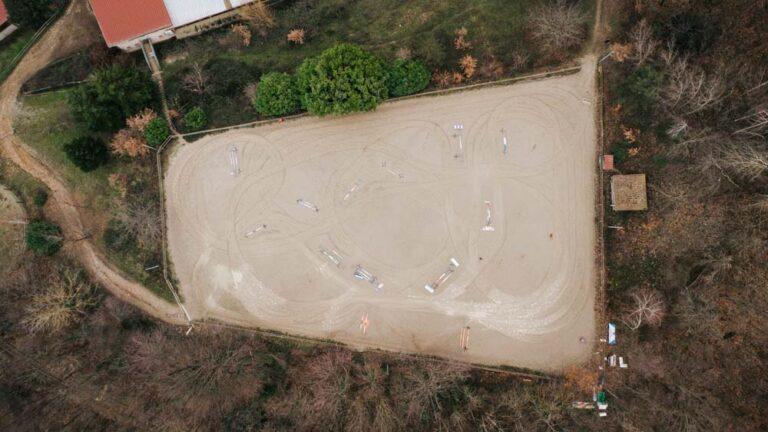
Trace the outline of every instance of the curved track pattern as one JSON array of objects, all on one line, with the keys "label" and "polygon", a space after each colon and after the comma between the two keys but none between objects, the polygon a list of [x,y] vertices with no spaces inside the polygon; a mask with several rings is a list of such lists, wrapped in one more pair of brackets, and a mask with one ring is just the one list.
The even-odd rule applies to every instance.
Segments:
[{"label": "curved track pattern", "polygon": [[[333,119],[312,118],[212,136],[174,150],[166,180],[170,252],[184,296],[193,318],[217,318],[363,346],[430,354],[487,364],[506,364],[552,371],[587,358],[594,338],[595,240],[594,190],[595,184],[594,59],[589,56],[579,74],[546,80],[387,104],[376,112]],[[461,264],[432,295],[423,288],[445,272],[452,257]],[[376,277],[382,288],[352,277],[358,265]],[[464,327],[471,328],[468,350],[460,346]],[[370,323],[362,333],[359,322],[364,315]],[[493,231],[483,230],[489,214]]]}]

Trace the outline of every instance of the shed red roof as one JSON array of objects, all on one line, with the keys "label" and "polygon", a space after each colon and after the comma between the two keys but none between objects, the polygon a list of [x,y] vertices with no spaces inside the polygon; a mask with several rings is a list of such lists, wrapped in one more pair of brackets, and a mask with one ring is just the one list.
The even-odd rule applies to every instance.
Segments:
[{"label": "shed red roof", "polygon": [[95,15],[107,44],[113,46],[123,41],[141,36],[163,28],[171,27],[171,21],[163,0],[90,0]]},{"label": "shed red roof", "polygon": [[7,10],[2,0],[0,0],[0,25],[5,23],[8,19],[8,15]]}]

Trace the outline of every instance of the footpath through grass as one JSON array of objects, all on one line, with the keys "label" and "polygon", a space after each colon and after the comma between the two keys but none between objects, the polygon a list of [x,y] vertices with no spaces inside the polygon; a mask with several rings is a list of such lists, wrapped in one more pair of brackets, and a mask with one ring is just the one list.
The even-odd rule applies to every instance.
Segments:
[{"label": "footpath through grass", "polygon": [[35,31],[27,31],[19,29],[5,40],[0,43],[0,82],[4,81],[10,74],[14,65],[14,61],[24,48],[30,41],[34,35]]},{"label": "footpath through grass", "polygon": [[[68,90],[37,95],[26,96],[20,99],[19,111],[14,123],[14,128],[18,136],[33,149],[40,158],[60,175],[74,195],[86,228],[93,236],[96,242],[112,262],[129,277],[141,283],[161,297],[169,301],[174,301],[164,282],[160,268],[145,270],[160,263],[160,246],[142,249],[132,242],[123,242],[120,248],[108,247],[105,236],[110,225],[110,221],[121,208],[124,193],[116,185],[116,181],[149,190],[150,195],[157,187],[156,173],[150,160],[137,162],[114,158],[107,164],[87,173],[82,171],[69,160],[63,149],[64,144],[77,137],[92,134],[72,117],[67,101]],[[108,136],[100,136],[107,141]]]}]

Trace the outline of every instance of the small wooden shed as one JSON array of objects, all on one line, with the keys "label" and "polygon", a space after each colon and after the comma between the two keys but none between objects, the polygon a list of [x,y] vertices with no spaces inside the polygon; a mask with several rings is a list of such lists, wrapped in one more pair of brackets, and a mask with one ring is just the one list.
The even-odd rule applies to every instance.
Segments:
[{"label": "small wooden shed", "polygon": [[647,202],[646,179],[645,174],[633,174],[629,175],[615,175],[611,177],[611,205],[614,211],[638,211],[647,210]]}]

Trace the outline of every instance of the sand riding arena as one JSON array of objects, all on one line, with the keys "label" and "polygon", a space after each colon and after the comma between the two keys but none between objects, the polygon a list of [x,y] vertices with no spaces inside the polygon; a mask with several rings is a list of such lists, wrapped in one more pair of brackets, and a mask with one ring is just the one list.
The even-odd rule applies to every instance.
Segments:
[{"label": "sand riding arena", "polygon": [[579,74],[384,104],[376,112],[336,118],[308,118],[215,135],[171,149],[165,182],[170,256],[186,307],[194,319],[208,318],[317,338],[332,339],[358,347],[427,354],[490,365],[510,365],[552,371],[588,358],[595,338],[595,184],[594,67],[586,63]]}]

